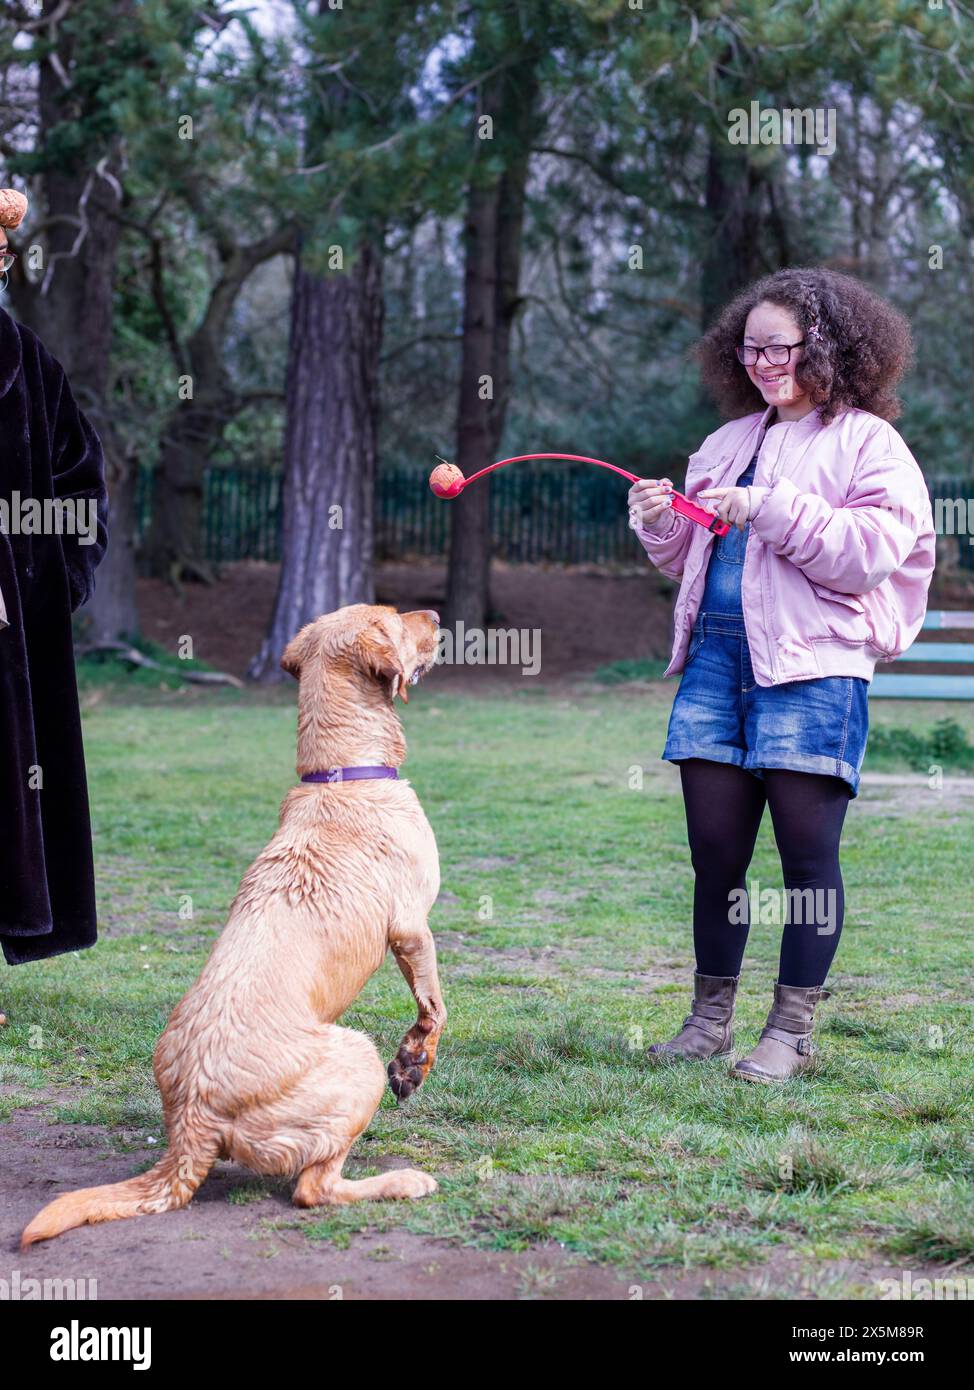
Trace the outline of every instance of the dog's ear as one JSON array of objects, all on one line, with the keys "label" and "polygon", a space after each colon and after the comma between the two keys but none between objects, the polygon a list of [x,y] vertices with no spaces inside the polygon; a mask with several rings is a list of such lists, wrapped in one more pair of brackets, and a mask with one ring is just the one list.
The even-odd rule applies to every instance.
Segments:
[{"label": "dog's ear", "polygon": [[282,670],[299,680],[302,667],[310,654],[315,625],[312,623],[307,625],[295,635],[285,649],[281,657],[280,664]]},{"label": "dog's ear", "polygon": [[377,676],[392,681],[392,697],[399,693],[404,703],[408,703],[407,685],[405,668],[397,637],[383,619],[372,624],[359,634],[356,644],[363,666]]}]

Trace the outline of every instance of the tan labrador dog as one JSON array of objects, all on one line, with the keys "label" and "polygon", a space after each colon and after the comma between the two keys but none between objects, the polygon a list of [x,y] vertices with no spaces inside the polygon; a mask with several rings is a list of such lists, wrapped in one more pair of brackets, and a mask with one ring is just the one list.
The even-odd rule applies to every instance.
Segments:
[{"label": "tan labrador dog", "polygon": [[[81,1225],[181,1208],[189,1202],[217,1159],[230,1158],[261,1174],[297,1176],[293,1200],[298,1206],[424,1196],[437,1188],[433,1177],[408,1167],[351,1182],[341,1176],[346,1156],[379,1104],[388,1075],[373,1042],[363,1034],[335,1024],[391,949],[417,1001],[418,1017],[387,1070],[393,1091],[404,1100],[428,1075],[446,1018],[427,915],[439,891],[438,855],[433,832],[408,781],[389,778],[300,783],[283,800],[278,831],[247,872],[201,975],[175,1008],[154,1052],[154,1072],[162,1098],[169,1150],[151,1170],[127,1181],[63,1194],[40,1212],[22,1234],[23,1247]],[[300,680],[297,751],[298,775],[343,768],[401,765],[406,743],[392,702],[434,664],[439,619],[430,610],[400,614],[388,607],[352,605],[310,623],[290,642],[280,664]]]}]

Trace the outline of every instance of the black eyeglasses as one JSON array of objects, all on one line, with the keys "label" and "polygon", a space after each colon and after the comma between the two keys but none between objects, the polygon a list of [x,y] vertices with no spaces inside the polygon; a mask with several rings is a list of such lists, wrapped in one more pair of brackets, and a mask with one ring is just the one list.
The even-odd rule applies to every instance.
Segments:
[{"label": "black eyeglasses", "polygon": [[792,351],[803,346],[806,340],[802,340],[794,345],[772,344],[759,348],[752,345],[740,345],[735,349],[738,360],[744,365],[749,366],[756,365],[761,355],[765,356],[768,363],[772,365],[783,365],[789,363]]},{"label": "black eyeglasses", "polygon": [[4,252],[0,254],[0,273],[5,273],[9,271],[18,257],[16,253]]}]

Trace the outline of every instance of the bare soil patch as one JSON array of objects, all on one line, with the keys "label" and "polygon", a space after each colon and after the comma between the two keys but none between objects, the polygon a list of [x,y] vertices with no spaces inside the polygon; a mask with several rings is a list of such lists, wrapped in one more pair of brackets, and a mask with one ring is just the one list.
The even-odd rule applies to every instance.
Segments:
[{"label": "bare soil patch", "polygon": [[[315,1222],[315,1214],[293,1208],[287,1182],[256,1182],[253,1174],[231,1163],[218,1164],[189,1207],[181,1211],[82,1228],[22,1253],[18,1245],[20,1231],[42,1206],[64,1191],[130,1178],[158,1156],[158,1150],[131,1133],[114,1137],[130,1141],[133,1151],[121,1154],[106,1129],[52,1121],[45,1108],[16,1109],[1,1129],[5,1158],[0,1173],[2,1279],[19,1270],[20,1278],[96,1280],[98,1299],[451,1299],[621,1299],[628,1296],[623,1272],[593,1264],[550,1244],[518,1252],[484,1251],[398,1231],[366,1233],[353,1237],[347,1250],[306,1238],[301,1228]],[[408,1166],[396,1158],[384,1166]]]},{"label": "bare soil patch", "polygon": [[[437,670],[437,684],[480,689],[516,686],[594,672],[599,666],[623,659],[668,658],[674,589],[653,572],[638,566],[630,572],[608,572],[587,566],[560,567],[536,565],[512,566],[495,562],[492,573],[490,626],[541,631],[541,669],[537,676],[524,675],[519,665],[443,666]],[[174,652],[181,636],[192,635],[195,658],[242,678],[270,620],[278,579],[278,566],[256,561],[226,565],[216,585],[188,584],[179,595],[164,581],[143,579],[138,584],[138,606],[143,635]],[[446,566],[426,561],[380,565],[377,570],[377,600],[403,610],[424,607],[444,608],[446,588]]]},{"label": "bare soil patch", "polygon": [[[632,568],[610,569],[594,566],[510,565],[495,561],[491,569],[491,627],[541,631],[541,670],[537,676],[524,676],[520,667],[443,665],[437,672],[437,683],[480,691],[537,682],[546,684],[591,674],[600,667],[621,660],[669,659],[672,634],[672,611],[677,587],[636,556]],[[269,623],[277,587],[279,566],[247,560],[223,566],[218,584],[187,584],[179,594],[165,581],[141,579],[137,588],[142,634],[174,652],[181,636],[191,635],[197,659],[243,678]],[[446,565],[431,560],[379,564],[376,573],[377,600],[402,609],[445,606]],[[967,609],[974,607],[974,581],[950,576],[935,583],[930,598],[930,608]],[[942,673],[943,669],[928,664],[909,667],[910,671]],[[950,635],[953,642],[966,640],[963,632]],[[942,635],[934,632],[923,635],[933,641]]]}]

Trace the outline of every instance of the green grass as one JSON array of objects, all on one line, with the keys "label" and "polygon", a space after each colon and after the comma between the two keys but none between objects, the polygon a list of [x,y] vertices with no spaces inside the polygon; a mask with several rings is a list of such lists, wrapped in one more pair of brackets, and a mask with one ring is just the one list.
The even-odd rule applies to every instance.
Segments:
[{"label": "green grass", "polygon": [[135,666],[117,652],[108,650],[90,653],[78,661],[77,668],[79,689],[85,694],[109,692],[127,698],[161,690],[172,691],[182,688],[186,671],[204,672],[213,670],[207,664],[186,656],[179,656],[151,640],[139,636],[131,638],[131,646],[156,663],[156,667]]},{"label": "green grass", "polygon": [[644,682],[660,679],[669,662],[665,660],[622,659],[598,668],[594,675],[595,682],[607,685],[616,685],[636,681]]},{"label": "green grass", "polygon": [[[821,1017],[820,1052],[811,1073],[783,1089],[731,1082],[724,1065],[650,1066],[645,1046],[676,1031],[687,1007],[692,886],[676,770],[658,761],[673,687],[656,685],[478,699],[438,694],[433,676],[407,710],[408,770],[439,840],[444,891],[433,915],[450,1020],[435,1073],[406,1108],[387,1098],[354,1152],[353,1174],[396,1154],[437,1174],[441,1191],[423,1203],[373,1203],[282,1218],[312,1239],[345,1244],[356,1230],[401,1228],[480,1246],[514,1250],[553,1240],[587,1257],[647,1275],[694,1265],[734,1272],[781,1252],[813,1267],[829,1259],[972,1262],[972,1041],[970,812],[885,748],[885,759],[906,781],[852,804],[843,844],[848,923]],[[5,973],[3,1003],[12,1021],[0,1034],[1,1121],[15,1104],[47,1102],[61,1119],[164,1138],[149,1061],[172,1005],[196,975],[244,870],[275,829],[279,801],[293,781],[294,690],[266,697],[234,690],[161,692],[148,686],[85,680],[86,728],[102,927],[97,949]],[[398,971],[388,960],[343,1020],[368,1032],[389,1057],[415,1013]],[[742,986],[738,1042],[751,1045],[768,1010],[780,929],[771,921],[754,925]],[[873,712],[875,726],[921,725],[949,713],[970,733],[974,712],[899,706]],[[750,876],[766,887],[781,884],[771,829],[763,826]],[[232,1197],[241,1206],[261,1199],[266,1186],[254,1182]],[[50,1087],[67,1088],[72,1101],[46,1101]]]},{"label": "green grass", "polygon": [[870,738],[870,757],[872,766],[901,762],[914,771],[924,772],[934,765],[950,771],[974,769],[974,744],[969,739],[967,730],[953,717],[939,719],[930,727],[910,728],[894,725],[881,725],[874,730]]}]

